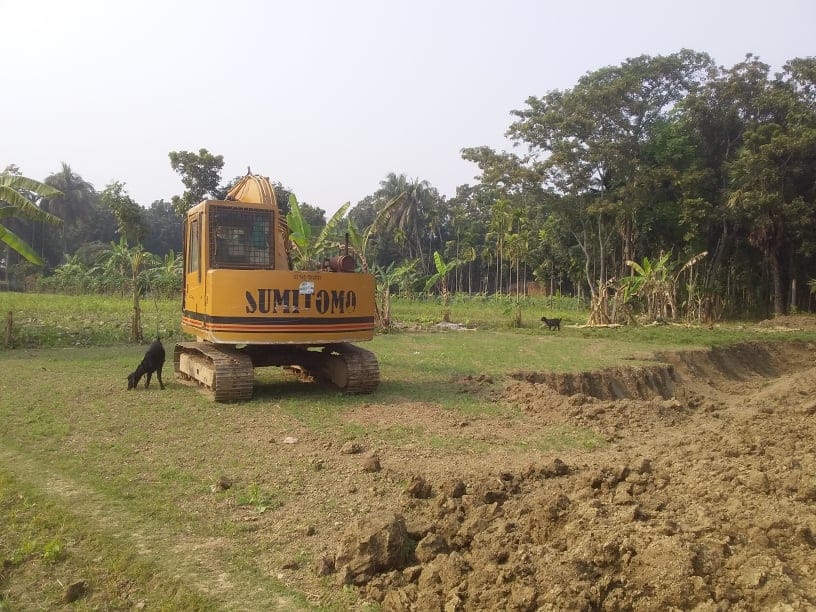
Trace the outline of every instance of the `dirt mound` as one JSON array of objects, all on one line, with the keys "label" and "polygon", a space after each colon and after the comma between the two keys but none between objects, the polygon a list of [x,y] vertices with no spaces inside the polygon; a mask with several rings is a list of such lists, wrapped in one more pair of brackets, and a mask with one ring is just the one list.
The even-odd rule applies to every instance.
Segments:
[{"label": "dirt mound", "polygon": [[574,395],[579,394],[603,400],[671,398],[676,396],[678,383],[700,380],[713,385],[716,378],[726,381],[744,381],[756,376],[775,377],[786,371],[793,371],[812,363],[813,348],[811,344],[799,342],[770,344],[748,343],[697,351],[657,353],[655,357],[659,364],[637,367],[621,367],[576,373],[522,372],[511,374],[512,379],[525,381],[529,383],[543,383],[561,395]]},{"label": "dirt mound", "polygon": [[[507,395],[532,422],[588,427],[600,433],[609,446],[588,454],[572,450],[547,463],[517,469],[488,471],[455,489],[449,485],[454,472],[427,479],[429,498],[410,497],[405,506],[407,526],[399,517],[375,524],[355,524],[343,540],[354,554],[338,550],[339,581],[357,585],[367,598],[380,602],[385,610],[519,610],[802,609],[816,606],[816,444],[816,347],[803,343],[741,346],[658,356],[665,364],[638,368],[617,368],[579,375],[524,374],[516,376],[506,388]],[[385,554],[372,554],[384,540],[394,545],[393,563],[384,563]]]},{"label": "dirt mound", "polygon": [[510,377],[532,383],[544,383],[560,394],[565,395],[581,394],[600,399],[622,399],[626,398],[651,399],[656,397],[667,398],[673,397],[676,379],[672,365],[659,365],[634,368],[608,368],[597,371],[574,373],[553,373],[539,372],[517,373]]},{"label": "dirt mound", "polygon": [[359,519],[350,525],[340,543],[333,561],[334,567],[339,570],[338,580],[339,584],[367,584],[376,574],[385,570],[400,569],[406,566],[410,556],[411,541],[403,516],[394,514]]},{"label": "dirt mound", "polygon": [[755,376],[772,377],[813,365],[814,347],[812,343],[796,342],[760,343],[752,342],[700,351],[661,353],[656,354],[657,359],[670,363],[681,370],[683,374],[690,378],[704,379],[710,382],[714,378],[720,377],[730,380],[744,381]]}]

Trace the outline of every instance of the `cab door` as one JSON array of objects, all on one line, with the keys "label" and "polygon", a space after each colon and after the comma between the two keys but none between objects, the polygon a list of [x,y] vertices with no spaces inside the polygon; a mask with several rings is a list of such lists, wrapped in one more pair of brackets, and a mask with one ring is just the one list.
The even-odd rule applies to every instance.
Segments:
[{"label": "cab door", "polygon": [[199,212],[188,217],[185,226],[185,243],[183,297],[183,313],[204,313],[204,260],[202,251],[203,215]]}]

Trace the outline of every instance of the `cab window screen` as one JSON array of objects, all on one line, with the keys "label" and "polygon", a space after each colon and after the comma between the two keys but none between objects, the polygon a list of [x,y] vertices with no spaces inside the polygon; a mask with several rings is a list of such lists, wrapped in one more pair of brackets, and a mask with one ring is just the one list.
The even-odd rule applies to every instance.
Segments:
[{"label": "cab window screen", "polygon": [[198,219],[194,219],[190,224],[188,244],[188,273],[193,273],[199,271],[200,263],[200,235],[199,230],[200,228]]},{"label": "cab window screen", "polygon": [[212,268],[247,269],[271,269],[274,263],[272,234],[273,222],[273,213],[269,211],[250,209],[213,207],[210,211],[209,223],[210,231],[210,260]]}]

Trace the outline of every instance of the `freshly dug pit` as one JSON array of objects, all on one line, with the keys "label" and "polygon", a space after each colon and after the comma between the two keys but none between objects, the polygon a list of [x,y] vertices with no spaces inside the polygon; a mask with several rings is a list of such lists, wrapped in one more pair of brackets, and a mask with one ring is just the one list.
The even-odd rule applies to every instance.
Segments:
[{"label": "freshly dug pit", "polygon": [[[754,343],[703,351],[661,353],[654,365],[575,374],[518,373],[508,385],[506,398],[522,406],[518,422],[502,424],[506,435],[540,424],[593,428],[608,444],[591,452],[567,450],[523,467],[523,454],[493,465],[465,457],[457,464],[434,462],[432,457],[418,456],[403,476],[424,469],[431,493],[428,498],[404,497],[399,517],[370,535],[371,526],[353,523],[343,538],[358,548],[337,551],[337,561],[356,569],[352,579],[346,568],[337,583],[355,583],[364,597],[380,602],[384,610],[642,610],[697,609],[701,610],[812,609],[816,604],[816,510],[816,347],[806,343]],[[400,562],[387,567],[358,542],[381,541],[401,524],[405,514]],[[453,495],[449,482],[457,478],[466,484]]]},{"label": "freshly dug pit", "polygon": [[813,364],[813,352],[807,343],[783,343],[770,344],[748,343],[689,352],[660,352],[654,356],[660,363],[653,365],[604,368],[600,370],[574,373],[522,372],[511,374],[511,379],[545,384],[558,393],[564,395],[581,394],[603,400],[671,398],[675,396],[677,387],[685,381],[699,380],[710,381],[714,378],[741,381],[757,376],[769,378]]},{"label": "freshly dug pit", "polygon": [[511,374],[511,378],[532,383],[543,383],[558,393],[564,395],[581,394],[599,399],[651,399],[657,397],[667,399],[674,396],[677,379],[673,366],[664,364],[650,366],[617,368],[607,368],[595,371],[572,373],[532,372]]}]

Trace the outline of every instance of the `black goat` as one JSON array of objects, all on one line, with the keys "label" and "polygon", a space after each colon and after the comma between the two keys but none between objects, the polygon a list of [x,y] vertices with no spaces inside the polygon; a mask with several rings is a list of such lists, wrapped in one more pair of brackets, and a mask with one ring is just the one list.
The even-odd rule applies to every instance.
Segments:
[{"label": "black goat", "polygon": [[545,323],[550,331],[555,330],[560,331],[561,318],[548,319],[542,315],[541,321]]},{"label": "black goat", "polygon": [[165,359],[165,351],[158,337],[150,346],[146,352],[143,359],[134,372],[128,375],[128,390],[136,388],[143,375],[146,375],[145,388],[149,387],[152,375],[155,371],[159,382],[160,388],[164,389],[162,378],[162,370]]}]

